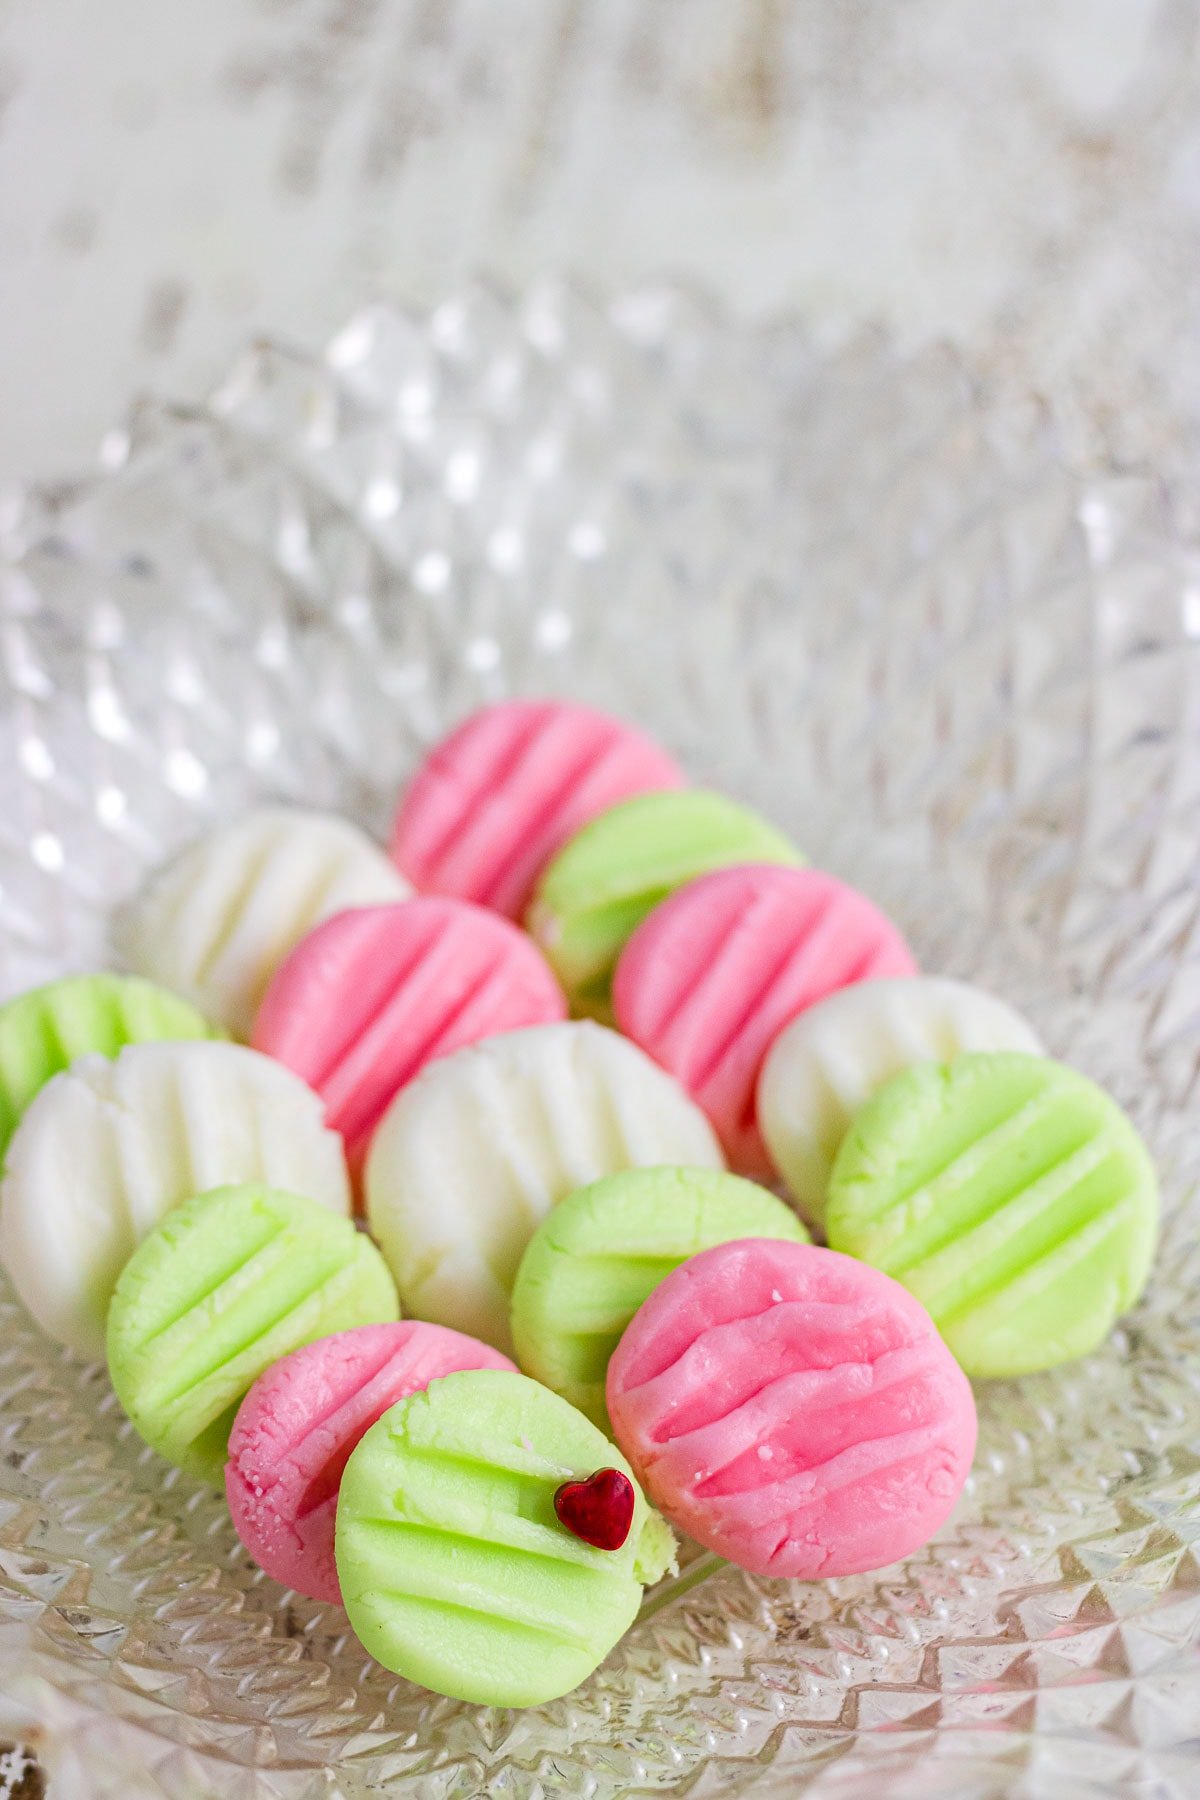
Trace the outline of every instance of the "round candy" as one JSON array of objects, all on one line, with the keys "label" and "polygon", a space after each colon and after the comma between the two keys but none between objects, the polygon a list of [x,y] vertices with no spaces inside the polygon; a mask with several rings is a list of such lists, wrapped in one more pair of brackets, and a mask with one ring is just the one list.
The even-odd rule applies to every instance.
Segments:
[{"label": "round candy", "polygon": [[543,866],[574,833],[598,814],[634,794],[682,786],[683,776],[674,762],[641,732],[592,708],[561,702],[512,701],[490,706],[471,715],[431,752],[416,774],[400,805],[392,843],[393,859],[418,888],[470,900],[519,919]]},{"label": "round candy", "polygon": [[119,932],[126,957],[134,968],[184,994],[236,1036],[247,1039],[263,994],[276,967],[299,940],[321,920],[346,908],[402,899],[411,891],[390,860],[361,830],[342,818],[295,808],[262,807],[192,843],[154,875],[124,915]]},{"label": "round candy", "polygon": [[106,1314],[116,1280],[136,1245],[182,1199],[229,1182],[256,1180],[306,1193],[339,1215],[350,1211],[349,1186],[339,1137],[325,1127],[321,1102],[292,1072],[249,1049],[223,1042],[148,1043],[127,1047],[113,1060],[88,1056],[51,1080],[30,1105],[8,1148],[0,1209],[0,1256],[23,1303],[48,1335],[89,1358],[103,1355]]},{"label": "round candy", "polygon": [[963,1368],[974,1376],[1010,1376],[1043,1369],[1091,1351],[1141,1292],[1150,1268],[1156,1235],[1157,1185],[1153,1165],[1135,1129],[1113,1100],[1081,1074],[1045,1058],[1016,1053],[966,1054],[948,1065],[922,1064],[894,1078],[857,1115],[837,1156],[830,1183],[825,1222],[831,1243],[893,1274],[925,1304]]},{"label": "round candy", "polygon": [[822,1221],[832,1163],[854,1115],[889,1078],[920,1061],[945,1061],[965,1051],[1016,1050],[1039,1055],[1042,1045],[1026,1022],[1007,1003],[969,984],[938,977],[864,981],[840,990],[801,1014],[776,1038],[763,1063],[757,1085],[757,1119],[769,1154],[807,1218]]},{"label": "round candy", "polygon": [[229,1439],[225,1486],[232,1520],[240,1540],[260,1567],[280,1582],[313,1599],[338,1604],[341,1598],[334,1557],[334,1522],[341,1475],[348,1458],[368,1428],[394,1403],[446,1374],[466,1368],[513,1369],[505,1356],[478,1341],[430,1323],[408,1322],[358,1326],[301,1347],[264,1370],[240,1405]]},{"label": "round candy", "polygon": [[654,1290],[631,1322],[609,1365],[607,1399],[615,1434],[651,1499],[672,1523],[709,1548],[756,1574],[813,1579],[877,1569],[914,1552],[946,1521],[970,1471],[977,1421],[970,1386],[923,1309],[897,1282],[852,1259],[809,1245],[751,1239],[717,1246],[685,1262]]},{"label": "round candy", "polygon": [[743,863],[798,864],[804,859],[777,830],[749,810],[713,792],[684,791],[644,796],[621,804],[592,822],[570,841],[545,871],[527,916],[527,927],[541,945],[577,1011],[607,1014],[612,971],[623,947],[639,923],[673,891],[707,871]]},{"label": "round candy", "polygon": [[774,1172],[756,1122],[755,1089],[763,1057],[789,1021],[836,989],[867,978],[911,975],[916,965],[900,933],[865,896],[821,871],[756,864],[719,871],[688,884],[657,908],[631,938],[620,958],[612,992],[618,1026],[680,1080],[713,1121],[733,1167],[769,1179]]},{"label": "round candy", "polygon": [[197,1195],[177,1208],[135,1250],[115,1286],[107,1326],[107,1357],[114,1390],[139,1435],[167,1460],[211,1482],[221,1484],[231,1424],[247,1391],[269,1365],[306,1343],[353,1326],[394,1321],[400,1315],[394,1284],[375,1246],[350,1222],[310,1199],[257,1184],[241,1184]]},{"label": "round candy", "polygon": [[463,902],[432,897],[339,913],[304,938],[275,974],[254,1025],[253,1044],[300,1074],[325,1101],[329,1123],[343,1135],[351,1166],[358,1170],[372,1132],[395,1094],[431,1060],[497,1033],[562,1019],[567,1011],[560,987],[530,938],[497,914]]},{"label": "round candy", "polygon": [[0,1008],[0,1159],[27,1105],[54,1075],[89,1053],[115,1057],[124,1046],[142,1041],[206,1039],[221,1035],[195,1008],[175,994],[142,979],[108,974],[68,977],[18,995]]},{"label": "round candy", "polygon": [[532,1706],[565,1694],[591,1674],[636,1618],[644,1584],[658,1580],[674,1558],[670,1534],[635,1486],[631,1531],[617,1550],[598,1549],[566,1529],[555,1512],[555,1495],[563,1485],[612,1468],[629,1478],[628,1465],[602,1433],[564,1400],[520,1374],[486,1371],[451,1374],[391,1408],[365,1435],[344,1469],[336,1519],[337,1567],[350,1624],[368,1652],[383,1666],[442,1694],[493,1706]]},{"label": "round candy", "polygon": [[538,1222],[563,1195],[600,1177],[631,1166],[674,1162],[720,1168],[720,1151],[708,1123],[675,1082],[631,1043],[589,1022],[553,1024],[496,1037],[431,1064],[396,1097],[373,1138],[365,1172],[369,1224],[392,1268],[407,1310],[510,1349],[509,1292],[523,1251]]},{"label": "round candy", "polygon": [[610,1430],[604,1393],[608,1362],[626,1326],[653,1288],[683,1261],[711,1245],[746,1237],[808,1241],[802,1224],[782,1201],[756,1184],[711,1168],[656,1167],[623,1171],[571,1193],[541,1222],[522,1258],[512,1295],[512,1331],[518,1360],[525,1371],[569,1400],[604,1430]]}]

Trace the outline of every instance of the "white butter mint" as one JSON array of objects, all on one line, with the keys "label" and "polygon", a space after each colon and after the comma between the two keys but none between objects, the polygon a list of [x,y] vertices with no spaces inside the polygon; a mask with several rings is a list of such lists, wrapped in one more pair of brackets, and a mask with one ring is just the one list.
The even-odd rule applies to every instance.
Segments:
[{"label": "white butter mint", "polygon": [[831,1167],[853,1116],[886,1081],[916,1063],[931,1060],[945,1062],[964,1052],[1008,1050],[1041,1053],[1042,1045],[1026,1022],[1008,1005],[981,989],[948,978],[920,977],[863,982],[841,989],[800,1015],[780,1034],[764,1062],[757,1086],[757,1121],[772,1157],[802,1211],[812,1222],[822,1222]]},{"label": "white butter mint", "polygon": [[186,996],[238,1037],[247,1038],[267,984],[282,959],[314,925],[341,909],[405,899],[412,888],[377,844],[347,820],[332,815],[283,807],[263,807],[191,843],[152,877],[143,892],[126,910],[118,935],[131,967]]},{"label": "white butter mint", "polygon": [[629,1041],[589,1021],[538,1026],[492,1038],[432,1063],[396,1097],[373,1138],[365,1173],[368,1221],[394,1273],[406,1310],[510,1350],[509,1295],[522,1252],[539,1221],[557,1201],[573,1190],[623,1168],[661,1164],[723,1167],[721,1152],[708,1121],[677,1082]]},{"label": "white butter mint", "polygon": [[345,1216],[351,1208],[341,1137],[325,1127],[322,1103],[300,1078],[266,1056],[229,1042],[153,1042],[126,1047],[115,1060],[88,1055],[47,1083],[28,1108],[8,1148],[0,1207],[0,1257],[28,1311],[52,1338],[91,1358],[103,1355],[107,1309],[115,1283],[132,1251],[174,1205],[195,1194],[230,1183],[256,1181],[309,1196]]}]

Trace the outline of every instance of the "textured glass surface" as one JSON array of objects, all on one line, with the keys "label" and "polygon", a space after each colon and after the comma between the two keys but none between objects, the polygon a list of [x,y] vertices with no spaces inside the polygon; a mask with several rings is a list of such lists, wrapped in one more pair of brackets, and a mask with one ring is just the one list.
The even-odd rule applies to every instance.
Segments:
[{"label": "textured glass surface", "polygon": [[291,1597],[250,1568],[219,1500],[161,1465],[124,1426],[103,1373],[54,1352],[4,1290],[0,1309],[0,1727],[30,1727],[63,1795],[428,1796],[657,1793],[862,1796],[1196,1794],[1200,1751],[1200,1276],[1196,1114],[1200,1035],[1200,570],[1152,482],[1069,478],[1042,418],[990,411],[948,356],[901,362],[874,340],[825,362],[791,328],[739,332],[671,289],[631,294],[606,307],[549,286],[513,302],[472,289],[418,322],[384,310],[357,317],[317,360],[266,345],[249,354],[202,413],[149,408],[106,444],[108,473],[82,492],[31,499],[5,519],[0,628],[0,905],[6,990],[103,958],[109,913],[164,849],[264,794],[338,805],[378,830],[421,748],[473,703],[508,692],[557,691],[615,707],[656,730],[694,773],[770,811],[817,861],[864,885],[894,911],[927,967],[984,981],[1025,1009],[1050,1046],[1111,1086],[1150,1138],[1163,1174],[1166,1220],[1154,1280],[1144,1305],[1090,1361],[1033,1380],[979,1387],[983,1429],[974,1477],[950,1528],[906,1566],[822,1585],[772,1584],[724,1570],[684,1593],[652,1595],[643,1620],[581,1691],[534,1713],[486,1711],[429,1696],[373,1666],[334,1610]]}]

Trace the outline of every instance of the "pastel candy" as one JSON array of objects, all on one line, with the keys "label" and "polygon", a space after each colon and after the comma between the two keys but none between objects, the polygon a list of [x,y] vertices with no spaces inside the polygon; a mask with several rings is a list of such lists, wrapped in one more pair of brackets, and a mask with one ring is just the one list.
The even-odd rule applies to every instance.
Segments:
[{"label": "pastel candy", "polygon": [[366,1166],[366,1202],[369,1223],[394,1273],[407,1310],[510,1350],[509,1293],[529,1236],[552,1206],[572,1190],[623,1168],[668,1162],[720,1168],[720,1150],[705,1118],[674,1081],[627,1041],[597,1025],[587,1022],[552,1024],[492,1038],[431,1064],[396,1097],[373,1138]]},{"label": "pastel candy", "polygon": [[693,790],[645,796],[625,802],[596,819],[569,842],[544,872],[527,917],[528,928],[541,945],[577,1010],[606,1013],[612,972],[622,948],[641,921],[673,891],[707,871],[747,862],[797,864],[804,860],[782,834],[752,812],[717,793]]},{"label": "pastel candy", "polygon": [[805,1242],[808,1235],[790,1208],[763,1187],[715,1169],[656,1167],[619,1172],[568,1195],[542,1221],[522,1257],[512,1295],[512,1333],[522,1369],[568,1399],[606,1432],[609,1428],[604,1389],[608,1362],[626,1326],[653,1288],[684,1260],[713,1245],[747,1236]]},{"label": "pastel candy", "polygon": [[555,1516],[554,1494],[561,1485],[609,1466],[631,1475],[624,1458],[580,1412],[539,1384],[519,1374],[486,1371],[451,1374],[391,1408],[362,1438],[343,1474],[336,1521],[336,1562],[349,1621],[366,1650],[385,1667],[440,1693],[485,1705],[533,1706],[567,1693],[590,1675],[634,1621],[645,1584],[659,1579],[674,1558],[670,1534],[636,1488],[633,1526],[620,1550],[595,1549],[565,1529]]},{"label": "pastel candy", "polygon": [[854,1115],[888,1079],[919,1062],[949,1060],[966,1051],[1015,1050],[1038,1055],[1042,1047],[1029,1025],[1004,1001],[970,984],[939,977],[919,976],[909,979],[866,981],[844,988],[799,1015],[777,1038],[763,1062],[757,1085],[757,1120],[769,1154],[807,1218],[822,1221],[832,1163]]},{"label": "pastel candy", "polygon": [[107,1357],[114,1390],[137,1432],[166,1460],[217,1485],[222,1483],[229,1433],[238,1408],[253,1383],[272,1363],[310,1341],[357,1325],[391,1322],[400,1316],[394,1284],[375,1246],[352,1224],[311,1199],[256,1184],[242,1184],[197,1195],[174,1210],[135,1250],[115,1286],[107,1326]]},{"label": "pastel candy", "polygon": [[87,1056],[50,1081],[31,1103],[9,1146],[0,1205],[0,1256],[24,1305],[48,1335],[88,1358],[103,1355],[107,1308],[117,1277],[138,1243],[178,1203],[205,1189],[249,1179],[306,1193],[337,1214],[349,1214],[350,1194],[340,1139],[325,1127],[321,1102],[292,1072],[249,1049],[224,1042],[144,1043],[127,1047],[113,1060]]},{"label": "pastel candy", "polygon": [[393,1404],[450,1372],[473,1368],[512,1369],[511,1363],[488,1345],[429,1323],[405,1321],[356,1327],[312,1342],[280,1359],[261,1374],[240,1405],[229,1439],[224,1484],[233,1524],[243,1545],[265,1572],[303,1595],[338,1605],[341,1598],[334,1557],[334,1525],[340,1479],[347,1460],[367,1429]]},{"label": "pastel candy", "polygon": [[814,1246],[752,1239],[718,1246],[684,1263],[654,1290],[631,1322],[609,1365],[607,1397],[615,1434],[653,1502],[675,1526],[752,1573],[810,1580],[880,1568],[917,1550],[947,1519],[970,1471],[977,1421],[970,1387],[924,1310],[899,1284],[862,1263]]},{"label": "pastel candy", "polygon": [[643,733],[614,718],[585,706],[553,701],[510,701],[484,708],[464,720],[424,761],[402,799],[391,844],[393,859],[418,888],[479,903],[519,919],[543,866],[591,818],[632,795],[681,786],[683,778],[676,764]]},{"label": "pastel candy", "polygon": [[890,1080],[856,1117],[835,1160],[825,1216],[830,1242],[894,1275],[925,1304],[964,1370],[975,1376],[1009,1376],[1039,1370],[1090,1352],[1138,1297],[1149,1273],[1156,1238],[1157,1184],[1153,1165],[1133,1126],[1112,1099],[1079,1073],[1045,1058],[1017,1053],[965,1054],[947,1065],[924,1063]]},{"label": "pastel candy", "polygon": [[254,1025],[253,1044],[297,1072],[325,1100],[328,1122],[343,1135],[352,1168],[359,1168],[371,1134],[395,1094],[431,1060],[496,1033],[563,1019],[567,1010],[562,992],[540,953],[527,937],[499,915],[463,902],[432,897],[344,912],[323,923],[301,941],[275,974]]},{"label": "pastel candy", "polygon": [[758,1128],[754,1093],[763,1057],[790,1020],[841,987],[864,979],[910,975],[916,965],[898,929],[862,894],[821,871],[756,864],[719,871],[688,884],[660,906],[632,936],[620,958],[612,992],[618,1026],[679,1079],[711,1118],[734,1168],[767,1179],[774,1171]]},{"label": "pastel candy", "polygon": [[51,1078],[88,1053],[114,1058],[125,1045],[147,1041],[202,1039],[221,1035],[188,1001],[148,981],[107,973],[64,978],[20,994],[0,1007],[0,1159],[26,1107]]},{"label": "pastel candy", "polygon": [[126,958],[137,971],[179,991],[239,1038],[248,1038],[257,1009],[274,970],[296,943],[321,920],[346,908],[403,899],[411,890],[389,859],[361,830],[340,817],[295,808],[261,807],[195,841],[151,877],[145,889],[126,910],[117,932]]}]

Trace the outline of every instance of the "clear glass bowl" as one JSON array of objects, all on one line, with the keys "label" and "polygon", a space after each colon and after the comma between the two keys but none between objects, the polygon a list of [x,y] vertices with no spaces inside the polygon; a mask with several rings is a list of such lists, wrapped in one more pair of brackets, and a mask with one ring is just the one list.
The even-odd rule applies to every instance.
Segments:
[{"label": "clear glass bowl", "polygon": [[102,1370],[59,1355],[0,1294],[0,1729],[31,1735],[63,1796],[423,1796],[682,1793],[862,1796],[1196,1794],[1200,1763],[1200,1212],[1195,1114],[1200,1035],[1200,568],[1152,482],[1072,478],[1039,411],[998,414],[946,353],[903,362],[874,339],[822,360],[792,326],[741,330],[678,289],[641,290],[606,305],[549,285],[514,300],[475,287],[420,320],[382,309],[355,318],[320,357],[257,347],[201,411],[147,407],[105,444],[106,474],[77,492],[28,497],[4,518],[0,879],[6,988],[103,960],[110,909],[177,840],[264,794],[335,804],[378,830],[421,748],[470,705],[507,692],[564,692],[619,709],[657,732],[696,774],[766,809],[821,863],[865,886],[896,914],[927,967],[981,980],[1024,1007],[1051,1047],[1111,1086],[1152,1141],[1165,1186],[1163,1242],[1146,1302],[1090,1361],[1022,1383],[982,1385],[978,1466],[951,1527],[904,1567],[821,1585],[768,1583],[728,1570],[648,1598],[645,1617],[582,1690],[534,1713],[486,1711],[429,1696],[373,1666],[339,1613],[285,1593],[249,1566],[218,1499],[163,1467],[124,1426]]}]

